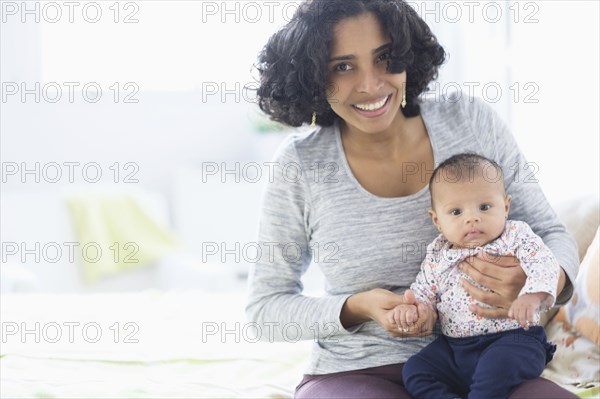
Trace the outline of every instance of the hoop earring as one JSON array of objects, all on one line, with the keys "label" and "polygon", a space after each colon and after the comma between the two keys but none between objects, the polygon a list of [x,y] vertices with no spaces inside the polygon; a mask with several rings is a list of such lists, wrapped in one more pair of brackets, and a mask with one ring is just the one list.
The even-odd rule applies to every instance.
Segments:
[{"label": "hoop earring", "polygon": [[311,128],[316,128],[316,121],[317,117],[316,112],[313,112],[312,117]]},{"label": "hoop earring", "polygon": [[402,100],[401,105],[403,109],[406,108],[407,104],[406,95],[406,91],[404,91]]}]

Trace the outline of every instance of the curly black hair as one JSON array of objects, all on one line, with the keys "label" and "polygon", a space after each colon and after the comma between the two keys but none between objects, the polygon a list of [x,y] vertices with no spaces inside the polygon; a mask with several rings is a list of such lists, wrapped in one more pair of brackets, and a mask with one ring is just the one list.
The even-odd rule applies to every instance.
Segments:
[{"label": "curly black hair", "polygon": [[290,22],[271,37],[259,55],[257,67],[260,77],[257,95],[259,107],[275,121],[295,127],[311,121],[312,113],[316,111],[318,124],[322,126],[331,126],[337,117],[327,101],[327,66],[333,38],[333,27],[342,20],[369,12],[374,13],[384,30],[392,37],[392,46],[387,69],[388,73],[401,73],[407,70],[407,106],[401,110],[406,117],[420,115],[419,95],[424,92],[431,81],[437,78],[438,68],[445,60],[446,54],[428,26],[404,0],[305,0],[299,7]]}]

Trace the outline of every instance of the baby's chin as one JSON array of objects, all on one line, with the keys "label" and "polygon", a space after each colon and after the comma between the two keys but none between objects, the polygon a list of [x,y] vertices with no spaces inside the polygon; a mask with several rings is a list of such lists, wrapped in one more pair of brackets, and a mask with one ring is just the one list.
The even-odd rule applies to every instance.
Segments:
[{"label": "baby's chin", "polygon": [[453,249],[474,249],[482,246],[486,244],[472,243],[453,243],[452,246]]},{"label": "baby's chin", "polygon": [[466,235],[462,236],[454,237],[453,236],[454,240],[449,237],[445,237],[452,243],[452,248],[461,249],[472,249],[484,246],[495,241],[500,235],[493,237],[490,236],[489,232],[481,232],[480,234],[472,235]]},{"label": "baby's chin", "polygon": [[473,249],[484,246],[488,243],[488,241],[482,240],[471,240],[467,241],[460,241],[452,242],[452,248],[457,249]]}]

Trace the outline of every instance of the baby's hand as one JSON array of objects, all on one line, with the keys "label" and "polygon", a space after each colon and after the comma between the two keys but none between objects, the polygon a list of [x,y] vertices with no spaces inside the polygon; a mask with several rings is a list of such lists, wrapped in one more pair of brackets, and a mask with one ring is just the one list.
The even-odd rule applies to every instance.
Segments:
[{"label": "baby's hand", "polygon": [[[388,321],[392,324],[396,324],[401,332],[407,332],[414,328],[414,324],[418,319],[418,313],[417,306],[413,304],[401,304],[392,309],[388,313]],[[410,303],[416,303],[414,295],[411,290],[407,290],[404,294],[406,301]]]},{"label": "baby's hand", "polygon": [[540,317],[541,304],[551,300],[551,295],[544,292],[539,292],[535,293],[525,294],[516,299],[512,304],[508,312],[508,317],[512,318],[519,322],[524,329],[528,330],[530,326],[536,325],[539,323]]}]

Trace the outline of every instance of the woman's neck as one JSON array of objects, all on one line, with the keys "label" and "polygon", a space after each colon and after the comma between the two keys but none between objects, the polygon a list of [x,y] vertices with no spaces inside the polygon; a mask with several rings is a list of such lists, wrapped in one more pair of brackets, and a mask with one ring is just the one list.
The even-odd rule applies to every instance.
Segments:
[{"label": "woman's neck", "polygon": [[398,160],[402,159],[406,156],[406,152],[413,148],[426,136],[426,132],[424,124],[420,116],[410,118],[406,118],[399,112],[400,117],[395,120],[388,129],[375,133],[369,133],[361,131],[341,121],[339,125],[345,148],[355,154],[371,158],[375,158],[383,160]]}]

